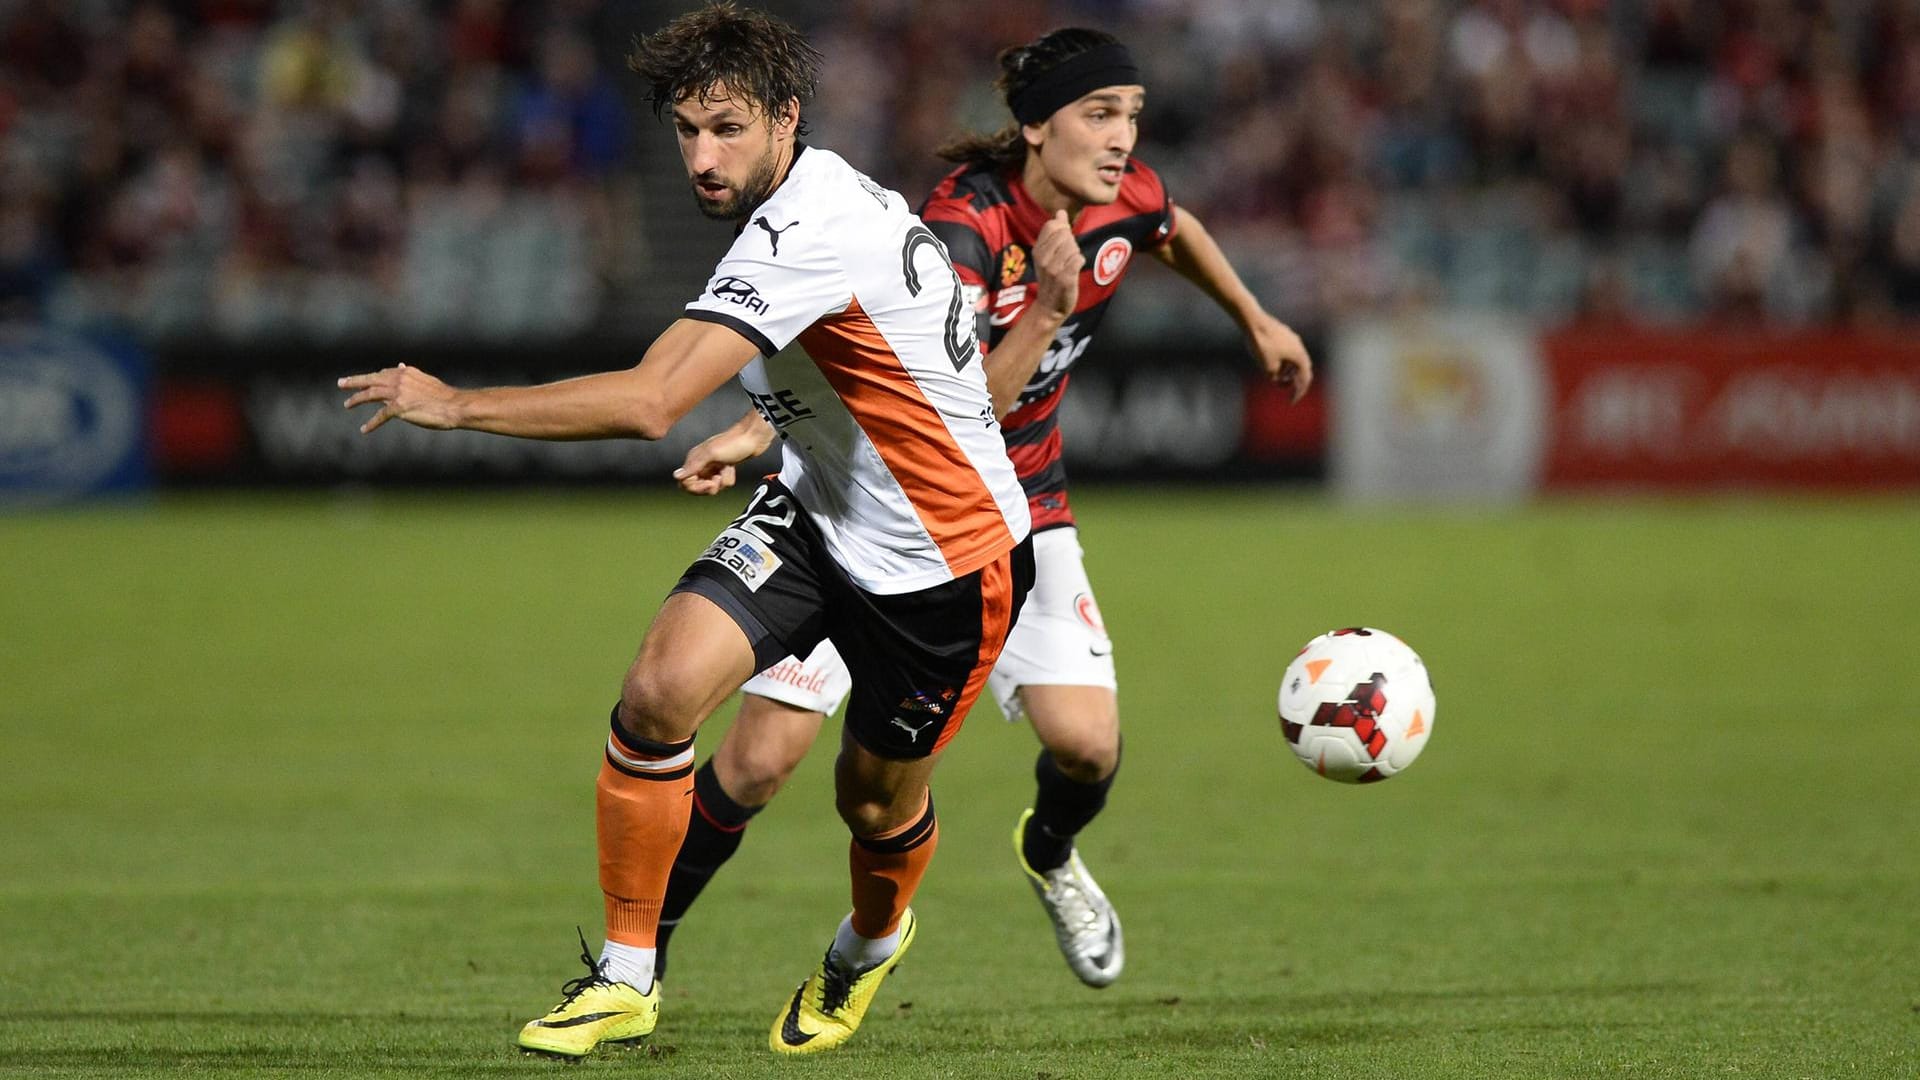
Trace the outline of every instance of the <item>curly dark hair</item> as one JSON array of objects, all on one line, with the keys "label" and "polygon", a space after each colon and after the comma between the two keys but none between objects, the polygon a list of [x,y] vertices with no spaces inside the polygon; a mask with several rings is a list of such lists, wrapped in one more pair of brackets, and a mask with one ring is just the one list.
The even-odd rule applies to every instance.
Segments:
[{"label": "curly dark hair", "polygon": [[[1010,102],[1042,73],[1073,57],[1107,45],[1120,44],[1119,39],[1106,32],[1089,28],[1069,27],[1052,31],[1029,43],[1010,47],[999,53],[998,61],[1001,71],[994,84],[1003,102]],[[1015,120],[993,134],[969,133],[944,144],[935,151],[937,155],[950,162],[1001,169],[1020,167],[1024,162],[1028,150],[1019,123]]]},{"label": "curly dark hair", "polygon": [[[770,118],[794,98],[804,106],[815,94],[822,55],[792,26],[764,12],[742,9],[729,0],[717,0],[701,9],[679,16],[656,32],[637,38],[627,57],[628,67],[650,84],[649,100],[657,119],[690,95],[706,105],[715,86],[721,84]],[[798,134],[807,134],[803,123]]]}]

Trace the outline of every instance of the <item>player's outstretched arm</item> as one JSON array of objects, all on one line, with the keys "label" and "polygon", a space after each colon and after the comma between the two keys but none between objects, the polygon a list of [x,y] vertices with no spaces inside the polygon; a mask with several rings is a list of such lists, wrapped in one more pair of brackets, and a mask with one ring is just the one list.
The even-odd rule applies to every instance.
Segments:
[{"label": "player's outstretched arm", "polygon": [[466,429],[533,439],[660,438],[691,409],[759,354],[757,347],[736,331],[717,324],[682,318],[659,336],[636,367],[528,387],[457,389],[419,369],[404,365],[338,379],[339,388],[356,391],[345,401],[345,408],[377,403],[381,408],[360,427],[367,434],[394,418],[429,429]]},{"label": "player's outstretched arm", "polygon": [[683,490],[695,495],[713,495],[729,488],[736,482],[736,465],[764,452],[771,444],[776,432],[758,412],[750,409],[739,421],[690,449],[683,462],[672,474]]},{"label": "player's outstretched arm", "polygon": [[1288,388],[1295,403],[1305,395],[1313,380],[1312,362],[1300,338],[1289,326],[1267,313],[1241,280],[1217,244],[1196,217],[1182,207],[1174,207],[1175,230],[1171,241],[1154,251],[1155,256],[1207,293],[1243,330],[1249,350],[1271,379]]},{"label": "player's outstretched arm", "polygon": [[1065,211],[1060,211],[1043,226],[1032,248],[1032,258],[1036,274],[1036,297],[987,357],[985,369],[996,419],[1003,417],[1018,404],[1019,396],[1033,376],[1058,331],[1077,305],[1079,275],[1085,261]]}]

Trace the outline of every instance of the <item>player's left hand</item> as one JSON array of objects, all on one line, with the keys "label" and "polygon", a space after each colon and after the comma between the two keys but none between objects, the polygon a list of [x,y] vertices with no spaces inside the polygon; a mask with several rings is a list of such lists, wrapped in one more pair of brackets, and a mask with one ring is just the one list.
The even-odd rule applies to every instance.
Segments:
[{"label": "player's left hand", "polygon": [[765,451],[773,438],[772,429],[755,413],[747,413],[741,421],[689,448],[682,465],[671,473],[683,491],[696,495],[714,495],[733,486],[737,478],[736,466]]},{"label": "player's left hand", "polygon": [[1249,350],[1259,362],[1269,379],[1290,390],[1292,403],[1300,402],[1313,382],[1313,368],[1311,359],[1299,335],[1284,323],[1262,311],[1246,328],[1246,339]]},{"label": "player's left hand", "polygon": [[345,401],[344,407],[350,409],[361,404],[372,402],[382,403],[382,408],[359,428],[362,434],[370,433],[391,419],[400,419],[424,428],[447,430],[458,426],[457,400],[460,392],[420,369],[401,364],[378,372],[344,377],[336,381],[339,388],[358,391]]},{"label": "player's left hand", "polygon": [[713,495],[732,487],[736,481],[736,466],[708,452],[708,440],[690,449],[681,467],[674,470],[672,475],[684,492],[697,495]]}]

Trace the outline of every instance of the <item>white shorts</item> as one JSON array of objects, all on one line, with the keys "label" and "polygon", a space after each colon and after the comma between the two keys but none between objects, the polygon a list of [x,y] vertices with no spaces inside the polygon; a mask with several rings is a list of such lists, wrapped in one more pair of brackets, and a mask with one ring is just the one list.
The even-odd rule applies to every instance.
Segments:
[{"label": "white shorts", "polygon": [[823,640],[804,660],[790,656],[749,679],[742,687],[743,691],[800,708],[831,715],[838,711],[851,692],[852,678],[848,668],[831,640]]},{"label": "white shorts", "polygon": [[[1078,685],[1118,688],[1110,643],[1085,571],[1076,527],[1063,527],[1034,534],[1035,584],[989,680],[989,687],[1006,718],[1017,721],[1025,716],[1016,691],[1026,685]],[[790,657],[754,676],[743,685],[743,691],[802,708],[830,715],[840,709],[851,689],[851,676],[831,641],[824,641],[804,660]]]}]

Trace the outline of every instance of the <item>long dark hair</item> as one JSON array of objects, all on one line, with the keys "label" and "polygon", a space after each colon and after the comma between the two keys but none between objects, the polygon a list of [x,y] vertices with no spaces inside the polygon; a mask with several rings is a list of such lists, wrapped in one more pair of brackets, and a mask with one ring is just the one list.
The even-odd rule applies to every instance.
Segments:
[{"label": "long dark hair", "polygon": [[[1029,43],[1007,48],[998,55],[1000,74],[994,83],[1003,103],[1008,102],[1044,72],[1064,61],[1102,46],[1120,43],[1113,35],[1095,29],[1071,27],[1052,31]],[[1023,166],[1027,151],[1020,124],[1016,121],[991,134],[967,133],[939,147],[935,153],[945,160],[959,164],[1005,169]]]},{"label": "long dark hair", "polygon": [[[822,57],[795,28],[763,12],[738,8],[731,0],[722,0],[678,17],[654,33],[637,39],[627,58],[628,66],[650,84],[649,100],[657,119],[690,94],[706,104],[708,92],[718,83],[771,118],[795,98],[804,106],[814,96]],[[797,133],[807,134],[803,123]]]}]

